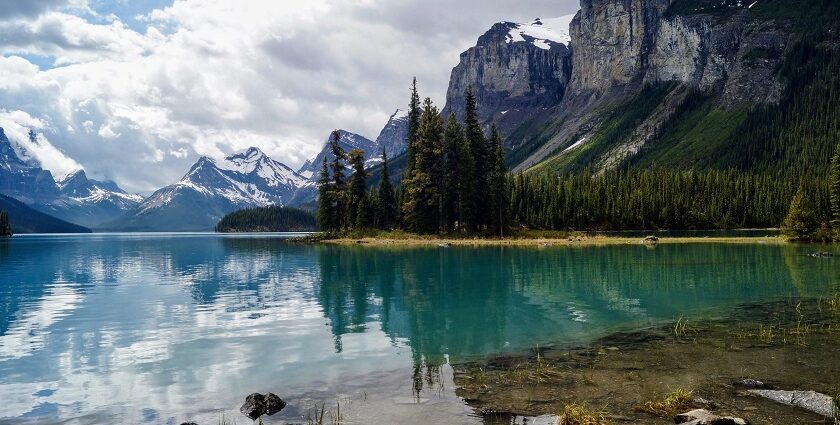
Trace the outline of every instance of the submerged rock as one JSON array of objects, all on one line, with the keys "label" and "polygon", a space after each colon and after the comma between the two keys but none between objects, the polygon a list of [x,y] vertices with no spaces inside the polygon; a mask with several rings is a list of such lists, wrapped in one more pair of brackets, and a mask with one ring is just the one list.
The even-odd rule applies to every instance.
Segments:
[{"label": "submerged rock", "polygon": [[768,390],[749,390],[749,393],[784,404],[801,408],[830,418],[834,416],[834,402],[831,396],[812,391],[790,391]]},{"label": "submerged rock", "polygon": [[240,407],[240,412],[252,419],[255,420],[264,415],[271,416],[281,411],[287,404],[275,394],[271,393],[264,395],[257,393],[253,393],[246,397],[245,403]]},{"label": "submerged rock", "polygon": [[675,424],[696,425],[748,425],[747,421],[741,418],[727,417],[718,416],[704,409],[697,409],[689,412],[678,415],[674,418]]}]

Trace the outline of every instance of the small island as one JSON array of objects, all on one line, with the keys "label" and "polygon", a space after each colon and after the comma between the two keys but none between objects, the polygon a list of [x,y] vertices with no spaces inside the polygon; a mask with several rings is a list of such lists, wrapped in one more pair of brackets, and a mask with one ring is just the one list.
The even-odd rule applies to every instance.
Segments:
[{"label": "small island", "polygon": [[299,209],[277,206],[245,209],[228,214],[218,223],[215,230],[219,233],[245,233],[268,232],[312,232],[317,230],[316,218],[310,213]]}]

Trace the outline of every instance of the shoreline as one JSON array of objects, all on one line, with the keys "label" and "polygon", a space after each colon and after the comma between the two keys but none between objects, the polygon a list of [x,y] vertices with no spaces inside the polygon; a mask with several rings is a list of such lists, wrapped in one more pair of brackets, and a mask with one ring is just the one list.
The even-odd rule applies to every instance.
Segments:
[{"label": "shoreline", "polygon": [[631,245],[654,246],[661,244],[701,244],[706,243],[729,244],[765,244],[782,245],[791,243],[781,236],[767,236],[763,237],[747,236],[717,237],[693,237],[689,236],[667,237],[658,237],[657,242],[645,242],[644,237],[608,236],[572,236],[564,238],[544,238],[514,237],[501,239],[497,238],[477,238],[471,239],[436,237],[425,238],[418,236],[403,238],[377,237],[322,239],[321,243],[337,245],[399,246],[429,246],[438,247],[461,246],[532,246],[545,247],[556,246],[579,247],[622,245]]}]

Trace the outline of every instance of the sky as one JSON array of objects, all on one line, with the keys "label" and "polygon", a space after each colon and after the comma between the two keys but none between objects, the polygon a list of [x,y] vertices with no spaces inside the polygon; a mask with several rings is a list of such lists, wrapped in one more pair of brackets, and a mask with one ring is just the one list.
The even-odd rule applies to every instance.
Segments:
[{"label": "sky", "polygon": [[[574,13],[579,8],[577,0],[143,0],[4,0],[0,12],[0,127],[58,177],[82,167],[89,177],[114,180],[126,190],[146,194],[178,180],[201,155],[218,158],[255,146],[294,169],[317,154],[332,129],[341,128],[375,139],[391,114],[407,103],[411,78],[417,76],[422,97],[429,96],[442,107],[450,73],[462,52],[470,47],[496,21],[524,22]],[[26,135],[32,128],[40,135],[32,142]]]}]

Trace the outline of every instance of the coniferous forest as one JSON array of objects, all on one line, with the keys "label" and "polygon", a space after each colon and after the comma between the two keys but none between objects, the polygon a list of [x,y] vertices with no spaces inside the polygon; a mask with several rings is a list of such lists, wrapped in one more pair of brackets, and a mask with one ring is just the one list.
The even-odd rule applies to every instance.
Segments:
[{"label": "coniferous forest", "polygon": [[309,212],[293,208],[277,206],[246,209],[228,214],[220,220],[216,227],[217,232],[225,233],[248,232],[304,232],[317,230],[315,217]]},{"label": "coniferous forest", "polygon": [[[493,124],[486,134],[476,115],[476,101],[470,87],[465,94],[466,108],[462,122],[453,115],[444,118],[429,98],[421,103],[416,81],[412,84],[409,114],[407,165],[399,187],[394,188],[385,157],[377,187],[368,189],[363,151],[344,152],[339,145],[340,133],[334,132],[331,139],[334,162],[323,162],[319,183],[320,205],[317,218],[321,229],[332,233],[371,229],[399,229],[418,234],[458,234],[505,235],[506,231],[523,229],[548,230],[668,230],[763,228],[782,227],[789,238],[803,240],[831,240],[840,230],[840,148],[825,144],[835,138],[836,120],[827,116],[838,107],[817,99],[800,107],[788,99],[776,107],[755,109],[742,126],[743,139],[761,137],[755,132],[773,125],[776,137],[761,138],[772,145],[761,146],[786,159],[775,169],[755,155],[771,156],[747,143],[730,145],[720,158],[754,156],[756,168],[733,163],[725,167],[712,166],[684,169],[634,165],[628,161],[618,169],[596,172],[589,169],[561,174],[540,172],[511,175],[506,168],[502,136]],[[826,118],[826,129],[802,129],[803,116],[816,111]],[[796,133],[809,139],[791,148]],[[828,154],[828,160],[817,159]]]}]

